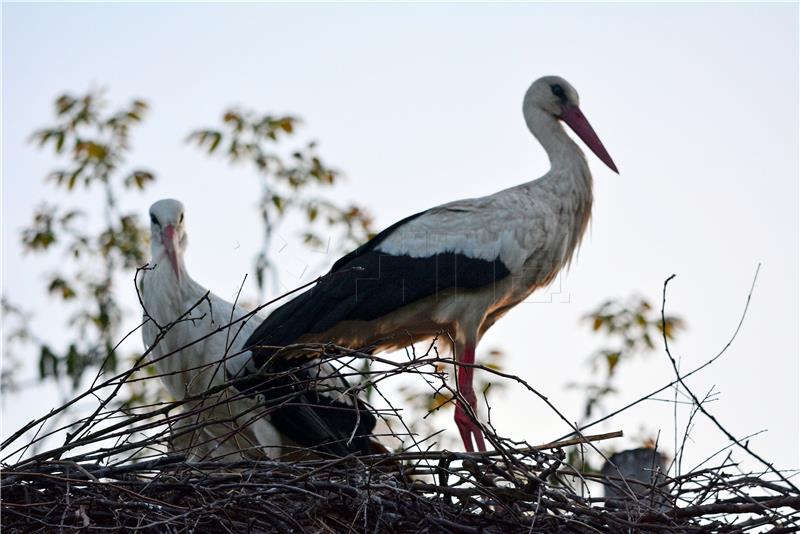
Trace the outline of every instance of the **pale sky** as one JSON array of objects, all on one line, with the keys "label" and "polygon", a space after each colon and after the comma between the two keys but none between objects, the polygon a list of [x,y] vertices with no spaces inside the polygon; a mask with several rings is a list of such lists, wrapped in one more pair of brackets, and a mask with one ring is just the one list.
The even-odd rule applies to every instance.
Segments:
[{"label": "pale sky", "polygon": [[[262,239],[254,201],[259,187],[253,175],[210,159],[183,141],[192,128],[217,124],[224,108],[234,105],[304,117],[301,139],[318,138],[322,155],[347,175],[334,197],[368,206],[380,229],[409,214],[453,199],[480,196],[541,176],[548,160],[521,120],[521,99],[530,82],[546,73],[564,76],[580,91],[582,107],[620,169],[618,177],[589,155],[596,182],[592,226],[571,269],[553,287],[514,309],[487,334],[480,348],[502,347],[507,353],[506,369],[527,379],[570,417],[580,419],[581,393],[565,390],[565,383],[588,378],[587,357],[601,342],[578,319],[605,299],[639,293],[658,303],[664,278],[675,272],[667,310],[684,318],[690,327],[673,347],[686,369],[701,364],[722,348],[737,324],[757,263],[763,264],[748,316],[736,342],[719,361],[689,382],[700,396],[713,385],[721,394],[708,408],[737,436],[768,430],[751,440],[751,447],[783,468],[798,467],[798,359],[798,9],[796,5],[634,5],[630,4],[376,5],[3,5],[2,220],[4,294],[36,311],[35,328],[57,346],[66,340],[62,308],[43,294],[43,279],[59,258],[22,255],[18,234],[42,199],[75,203],[91,212],[94,197],[80,193],[65,196],[43,182],[57,160],[26,142],[33,130],[51,121],[53,99],[63,92],[104,86],[115,104],[140,96],[153,105],[143,125],[133,130],[131,163],[155,170],[158,182],[145,193],[126,196],[123,204],[142,213],[158,198],[175,197],[185,202],[190,242],[186,263],[194,278],[225,298],[232,299]],[[539,400],[513,387],[493,402],[492,419],[501,434],[544,443],[569,431]],[[621,430],[634,437],[662,432],[662,442],[670,454],[674,422],[670,404],[646,402],[597,430]],[[668,358],[660,351],[623,371],[612,409],[673,379]],[[335,258],[304,251],[288,228],[281,236],[290,244],[279,260],[284,284],[290,288],[326,270]],[[50,409],[56,397],[46,384],[3,399],[3,435]],[[686,457],[699,461],[727,444],[726,438],[705,422],[698,422]],[[118,288],[135,324],[136,298],[130,283]],[[34,376],[36,356],[32,354],[24,376]],[[316,266],[298,281],[298,265]]]}]

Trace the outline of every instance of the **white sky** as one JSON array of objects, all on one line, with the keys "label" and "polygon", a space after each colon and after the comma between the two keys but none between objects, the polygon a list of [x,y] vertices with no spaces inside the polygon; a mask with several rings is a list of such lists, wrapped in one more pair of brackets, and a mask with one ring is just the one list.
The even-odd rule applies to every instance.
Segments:
[{"label": "white sky", "polygon": [[[262,237],[255,207],[257,183],[253,176],[208,158],[183,142],[191,129],[217,123],[223,109],[236,104],[265,111],[297,113],[306,120],[301,136],[320,139],[322,156],[348,175],[335,197],[369,206],[380,229],[408,214],[456,198],[479,196],[540,176],[547,170],[546,156],[527,131],[521,116],[521,99],[530,81],[544,74],[562,74],[580,91],[582,107],[622,172],[617,177],[591,155],[596,197],[592,226],[577,259],[552,296],[543,293],[518,307],[487,334],[481,348],[501,347],[507,351],[506,369],[524,377],[571,417],[580,418],[581,394],[564,390],[565,383],[587,378],[586,357],[600,343],[578,319],[606,298],[639,293],[658,303],[664,278],[677,272],[669,296],[669,312],[684,316],[690,328],[673,347],[687,369],[703,362],[723,347],[738,321],[756,265],[763,264],[748,318],[736,342],[722,359],[689,383],[701,395],[714,385],[722,394],[709,408],[737,436],[769,429],[751,441],[751,447],[783,468],[798,467],[798,64],[798,9],[796,5],[438,5],[51,6],[3,5],[2,233],[4,293],[38,311],[35,326],[58,347],[68,336],[60,325],[63,309],[43,295],[43,279],[56,260],[22,255],[18,234],[42,199],[76,203],[92,211],[93,197],[82,194],[64,195],[42,182],[56,160],[27,142],[32,131],[50,122],[53,99],[62,92],[103,86],[116,104],[141,96],[153,105],[144,125],[134,130],[132,163],[154,169],[159,181],[144,194],[126,197],[125,206],[145,214],[150,202],[166,196],[181,198],[187,207],[190,241],[187,261],[194,278],[221,295],[232,299]],[[542,443],[568,431],[538,400],[514,388],[494,402],[493,419],[501,433]],[[672,449],[673,410],[667,403],[645,403],[602,428],[637,436],[662,430],[662,444]],[[659,352],[623,372],[619,382],[623,392],[609,407],[637,398],[673,378],[667,358]],[[3,399],[3,435],[52,407],[56,393],[40,385]],[[298,265],[310,263],[324,270],[334,259],[302,251],[287,232],[290,247],[280,261],[288,287]],[[699,460],[726,445],[726,437],[700,422],[687,457]],[[119,287],[130,311],[136,308],[131,285]],[[33,354],[25,376],[35,372]]]}]

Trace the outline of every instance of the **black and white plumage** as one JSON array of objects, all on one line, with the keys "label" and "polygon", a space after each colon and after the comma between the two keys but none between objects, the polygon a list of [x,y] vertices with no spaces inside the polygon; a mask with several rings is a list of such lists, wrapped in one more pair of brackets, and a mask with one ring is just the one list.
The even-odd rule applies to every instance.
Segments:
[{"label": "black and white plumage", "polygon": [[[154,203],[150,210],[151,224],[152,268],[143,272],[140,285],[146,321],[143,327],[144,346],[151,350],[149,357],[154,361],[163,382],[175,399],[206,393],[211,388],[237,378],[236,388],[229,387],[212,397],[194,401],[184,406],[184,412],[198,415],[184,418],[178,428],[172,429],[179,447],[189,451],[193,459],[250,457],[262,455],[277,459],[296,446],[313,449],[322,454],[343,456],[353,453],[367,454],[382,449],[369,438],[377,420],[331,364],[317,359],[294,361],[276,359],[268,365],[255,366],[249,351],[243,349],[245,340],[252,335],[262,318],[255,316],[227,326],[248,315],[246,311],[208,291],[189,276],[184,261],[187,238],[182,204],[178,200],[166,199]],[[203,423],[195,432],[183,431],[199,422]]]},{"label": "black and white plumage", "polygon": [[[535,289],[548,285],[570,260],[588,224],[592,203],[592,176],[583,153],[562,128],[561,121],[566,122],[602,161],[616,172],[615,165],[578,106],[578,92],[562,78],[548,75],[535,81],[524,96],[523,111],[528,128],[546,150],[552,169],[539,179],[480,198],[455,201],[415,214],[394,224],[357,249],[338,260],[316,286],[273,311],[244,345],[253,348],[255,361],[265,361],[280,347],[298,343],[331,343],[377,351],[399,348],[446,332],[454,340],[455,360],[466,365],[458,370],[459,393],[474,412],[477,401],[472,382],[475,347],[485,332],[508,310],[528,297]],[[457,402],[455,419],[467,451],[486,449],[482,432],[467,414],[465,403]]]}]

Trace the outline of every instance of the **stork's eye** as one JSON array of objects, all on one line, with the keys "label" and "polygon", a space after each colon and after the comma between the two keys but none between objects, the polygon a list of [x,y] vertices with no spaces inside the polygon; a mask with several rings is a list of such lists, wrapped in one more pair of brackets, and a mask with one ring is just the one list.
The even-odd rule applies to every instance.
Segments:
[{"label": "stork's eye", "polygon": [[181,213],[179,221],[179,223],[182,223],[184,219],[184,213]]},{"label": "stork's eye", "polygon": [[563,87],[559,84],[552,84],[551,89],[552,93],[557,97],[562,100],[566,99],[565,91],[564,91]]},{"label": "stork's eye", "polygon": [[156,217],[151,212],[150,217],[151,223],[156,224],[154,225],[159,225],[159,223]]}]

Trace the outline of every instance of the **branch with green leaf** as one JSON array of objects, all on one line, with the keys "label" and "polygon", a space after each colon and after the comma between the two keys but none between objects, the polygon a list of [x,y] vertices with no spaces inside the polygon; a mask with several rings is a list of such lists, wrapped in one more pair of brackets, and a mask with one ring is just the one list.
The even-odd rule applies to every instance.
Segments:
[{"label": "branch with green leaf", "polygon": [[[120,291],[129,291],[135,269],[148,261],[149,229],[136,212],[124,211],[121,206],[132,192],[144,192],[157,176],[145,167],[129,165],[134,128],[143,121],[150,106],[141,98],[112,110],[103,92],[91,91],[79,96],[64,94],[56,99],[53,124],[35,131],[31,139],[41,149],[51,149],[59,164],[45,179],[56,190],[58,202],[43,203],[34,211],[31,223],[21,231],[24,252],[53,258],[56,268],[48,275],[43,289],[70,310],[65,323],[71,335],[62,349],[31,331],[32,312],[4,299],[3,315],[16,326],[6,330],[4,386],[14,386],[20,351],[32,345],[38,353],[39,377],[77,389],[90,371],[116,373],[120,359],[117,344],[124,338],[123,323],[139,319],[141,310],[122,309]],[[250,163],[263,192],[258,207],[263,223],[264,243],[256,258],[255,273],[262,293],[267,269],[272,268],[270,245],[276,228],[288,215],[297,214],[306,219],[301,238],[307,246],[320,248],[326,241],[324,236],[333,233],[341,250],[360,244],[371,234],[371,217],[359,205],[333,203],[324,192],[340,182],[341,173],[323,162],[316,150],[316,142],[310,141],[284,155],[278,146],[293,137],[301,121],[296,117],[229,111],[224,113],[222,130],[197,130],[188,137],[211,154],[226,156],[232,163]],[[100,209],[89,211],[79,208],[86,200],[68,196],[80,188],[100,197]],[[156,392],[131,389],[124,403],[143,403],[158,397]],[[130,354],[125,361],[136,359],[137,354]]]},{"label": "branch with green leaf", "polygon": [[232,110],[224,112],[221,129],[207,128],[197,130],[189,136],[189,141],[206,150],[208,154],[221,156],[233,164],[247,165],[256,173],[261,189],[258,209],[263,225],[263,244],[256,258],[254,268],[259,290],[263,293],[266,286],[268,273],[275,275],[271,257],[273,238],[277,229],[288,216],[294,213],[304,217],[305,224],[300,236],[303,242],[310,247],[327,249],[331,239],[326,237],[332,232],[340,234],[333,239],[338,244],[337,251],[352,248],[367,240],[372,234],[372,219],[363,208],[354,204],[340,205],[324,197],[324,190],[339,183],[342,173],[323,162],[317,152],[317,142],[311,141],[284,154],[281,145],[296,132],[301,120],[293,116],[260,115],[252,111]]}]

